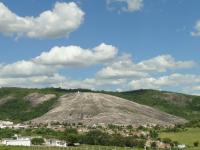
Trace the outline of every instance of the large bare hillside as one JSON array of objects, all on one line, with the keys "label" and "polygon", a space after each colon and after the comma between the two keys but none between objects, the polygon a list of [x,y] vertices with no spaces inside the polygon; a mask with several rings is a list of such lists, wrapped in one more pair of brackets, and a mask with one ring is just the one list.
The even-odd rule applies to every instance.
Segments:
[{"label": "large bare hillside", "polygon": [[180,123],[184,123],[186,120],[160,111],[150,107],[146,106],[133,102],[117,97],[109,95],[98,93],[86,93],[69,93],[64,95],[59,98],[57,104],[48,112],[42,116],[31,121],[35,123],[46,123],[53,122],[82,123],[86,125],[101,124],[113,124],[128,125],[133,124],[131,125],[138,126],[144,124],[153,123],[151,124],[170,125]]}]

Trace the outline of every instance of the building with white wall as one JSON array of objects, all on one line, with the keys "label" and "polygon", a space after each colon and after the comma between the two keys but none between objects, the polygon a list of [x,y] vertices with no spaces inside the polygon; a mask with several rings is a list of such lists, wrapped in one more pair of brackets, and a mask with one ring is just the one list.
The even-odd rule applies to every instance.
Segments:
[{"label": "building with white wall", "polygon": [[31,146],[31,138],[25,137],[18,137],[15,139],[4,139],[2,140],[2,144],[9,146]]},{"label": "building with white wall", "polygon": [[46,147],[47,146],[58,147],[67,147],[67,143],[65,141],[61,141],[56,139],[47,139],[45,142]]},{"label": "building with white wall", "polygon": [[0,127],[1,129],[8,128],[12,128],[13,126],[13,122],[7,121],[1,121],[0,119]]},{"label": "building with white wall", "polygon": [[177,146],[179,149],[185,149],[186,147],[186,145],[185,144],[181,144]]}]

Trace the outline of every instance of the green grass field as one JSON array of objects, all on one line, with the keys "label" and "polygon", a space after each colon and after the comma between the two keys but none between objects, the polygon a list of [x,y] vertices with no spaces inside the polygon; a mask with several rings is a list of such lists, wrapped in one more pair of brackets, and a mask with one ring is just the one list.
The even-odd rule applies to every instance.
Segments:
[{"label": "green grass field", "polygon": [[[144,149],[134,148],[117,147],[105,146],[90,146],[86,145],[88,146],[72,147],[63,148],[47,147],[16,147],[4,146],[0,146],[0,150],[142,150]],[[200,148],[199,147],[195,148],[193,147],[191,147],[184,150],[200,150]]]},{"label": "green grass field", "polygon": [[88,146],[73,147],[61,148],[45,147],[14,147],[0,146],[0,150],[141,150],[143,149],[133,148],[127,148],[117,147],[101,146],[90,146],[86,145]]},{"label": "green grass field", "polygon": [[[160,134],[160,137],[163,138],[169,138],[174,141],[178,141],[180,143],[185,144],[189,146],[193,146],[193,142],[198,141],[200,142],[200,128],[189,128],[187,131],[174,133],[170,132],[168,133],[164,132]],[[200,147],[196,149],[196,150],[200,150]]]}]

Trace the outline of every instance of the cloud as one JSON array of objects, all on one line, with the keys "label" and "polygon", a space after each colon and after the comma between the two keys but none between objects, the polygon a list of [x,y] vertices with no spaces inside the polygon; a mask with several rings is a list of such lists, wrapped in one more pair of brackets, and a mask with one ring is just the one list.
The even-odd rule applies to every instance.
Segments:
[{"label": "cloud", "polygon": [[191,88],[200,84],[200,75],[187,74],[183,74],[175,73],[176,74],[167,75],[169,76],[164,76],[156,78],[153,77],[145,78],[137,80],[132,80],[129,84],[130,88],[135,90],[138,89],[152,89],[175,88],[184,90],[185,89],[189,87],[191,90]]},{"label": "cloud", "polygon": [[196,31],[191,32],[191,35],[194,36],[200,36],[200,19],[198,22],[197,20],[195,27],[194,25],[194,30]]},{"label": "cloud", "polygon": [[[200,83],[200,75],[175,73],[171,75],[169,70],[177,71],[179,69],[185,69],[194,67],[195,63],[194,61],[187,60],[183,61],[177,60],[170,55],[160,55],[146,60],[142,60],[138,62],[133,61],[132,56],[128,54],[120,55],[118,53],[118,49],[114,46],[103,43],[93,48],[86,49],[79,46],[71,46],[55,47],[46,52],[42,53],[38,56],[29,60],[23,60],[8,64],[0,64],[0,87],[10,86],[19,87],[38,88],[51,87],[74,88],[84,88],[102,90],[114,90],[118,89],[122,90],[149,89],[156,89],[173,90],[186,93],[195,94],[200,93],[199,87]],[[93,67],[98,66],[99,70],[85,77],[81,76],[77,79],[73,77],[68,76],[68,74],[63,75],[62,72],[66,73],[66,69],[73,68],[81,68],[80,74],[85,71],[83,68]]]},{"label": "cloud", "polygon": [[195,86],[191,88],[193,89],[191,90],[200,91],[200,85],[199,86]]},{"label": "cloud", "polygon": [[48,66],[37,64],[31,61],[27,61],[21,60],[23,61],[19,61],[12,64],[9,64],[0,66],[0,77],[3,78],[17,78],[37,76],[45,75],[48,76],[53,76],[56,70],[56,68],[53,68]]},{"label": "cloud", "polygon": [[148,60],[145,60],[137,64],[137,66],[142,72],[142,70],[146,72],[165,72],[169,69],[179,69],[190,68],[194,66],[195,66],[195,62],[193,61],[177,61],[170,55],[159,55],[159,56],[152,58]]},{"label": "cloud", "polygon": [[131,60],[131,56],[129,55],[124,55],[110,64],[109,64],[105,67],[101,69],[101,70],[97,72],[97,77],[100,78],[111,78],[115,79],[124,78],[139,78],[148,76],[148,74],[139,70],[140,69],[136,67],[138,66]]},{"label": "cloud", "polygon": [[88,78],[83,81],[83,82],[88,85],[89,85],[94,88],[95,86],[97,87],[102,86],[106,87],[104,86],[117,85],[121,85],[125,83],[126,83],[126,79],[107,79],[93,78]]},{"label": "cloud", "polygon": [[55,75],[49,76],[44,75],[38,76],[21,77],[15,78],[16,77],[11,77],[1,78],[0,76],[0,87],[15,87],[32,88],[37,88],[54,87],[60,87],[61,83],[65,81],[67,84],[67,81],[65,77],[58,74],[53,74]]},{"label": "cloud", "polygon": [[84,49],[78,46],[55,47],[53,48],[48,52],[44,52],[39,56],[32,60],[35,62],[35,63],[47,65],[63,66],[70,67],[84,67],[93,65],[98,64],[102,64],[108,62],[116,57],[118,51],[116,47],[102,43],[98,46],[91,49]]},{"label": "cloud", "polygon": [[122,3],[126,3],[127,7],[122,7],[121,9],[122,11],[133,12],[141,10],[143,6],[143,0],[107,0],[107,4],[110,5],[113,3],[118,3],[116,2]]},{"label": "cloud", "polygon": [[38,88],[53,87],[57,88],[59,87],[67,89],[72,88],[72,89],[79,88],[84,88],[96,90],[98,89],[101,90],[110,90],[114,87],[112,86],[120,86],[125,83],[126,83],[126,80],[124,79],[119,79],[115,80],[111,79],[105,79],[87,78],[82,80],[78,80],[55,73],[51,76],[46,75],[36,76],[18,77],[19,78],[11,77],[7,77],[1,78],[0,76],[0,87],[14,87],[33,88]]},{"label": "cloud", "polygon": [[175,70],[180,69],[191,68],[196,65],[194,61],[179,61],[175,60],[172,56],[168,55],[162,55],[146,60],[136,63],[132,61],[132,59],[130,55],[127,55],[122,57],[121,58],[116,60],[112,63],[101,69],[101,70],[97,72],[97,77],[102,78],[142,78],[147,77],[152,73],[157,73],[166,72],[169,70]]},{"label": "cloud", "polygon": [[4,34],[4,35],[11,36],[15,35],[18,36],[26,36],[30,38],[37,38],[41,39],[50,38],[56,38],[65,37],[69,36],[69,34],[77,29],[82,23],[84,19],[84,12],[78,7],[76,3],[72,2],[68,3],[61,3],[57,2],[54,7],[52,11],[50,10],[45,11],[41,13],[38,17],[29,16],[23,17],[19,16],[7,8],[4,4],[0,2],[0,32]]},{"label": "cloud", "polygon": [[30,60],[23,60],[15,62],[11,64],[0,64],[0,87],[6,86],[29,87],[52,87],[75,88],[93,88],[102,86],[109,82],[109,85],[114,85],[118,84],[122,82],[121,80],[107,80],[91,78],[87,78],[82,80],[78,80],[72,79],[68,77],[60,75],[59,72],[67,67],[88,67],[92,65],[105,64],[109,62],[117,56],[118,50],[114,46],[103,43],[91,49],[84,49],[78,46],[54,47],[49,52],[45,52],[41,54],[41,55]]}]

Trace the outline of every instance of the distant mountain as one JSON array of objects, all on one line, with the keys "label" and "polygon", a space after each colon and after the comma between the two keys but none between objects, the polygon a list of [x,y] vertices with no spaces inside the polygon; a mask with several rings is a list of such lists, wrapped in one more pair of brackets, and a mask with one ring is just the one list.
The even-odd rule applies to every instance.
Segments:
[{"label": "distant mountain", "polygon": [[[155,123],[166,124],[184,122],[184,118],[188,120],[200,118],[200,97],[176,93],[151,90],[143,90],[124,92],[119,92],[93,91],[85,89],[70,89],[68,90],[56,88],[36,89],[14,88],[0,88],[0,120],[10,120],[18,122],[33,120],[40,122],[41,118],[46,118],[48,121],[48,114],[52,114],[55,110],[59,112],[54,114],[53,120],[57,119],[61,116],[61,121],[65,120],[75,122],[82,122],[88,124],[98,122],[110,122],[117,123],[124,122],[124,124],[131,122],[141,123],[153,121]],[[82,96],[76,96],[79,90]],[[58,110],[64,110],[61,112]],[[102,120],[98,119],[102,117]],[[87,118],[84,121],[83,118]],[[87,121],[91,119],[93,121]],[[60,104],[63,104],[61,107]]]}]

